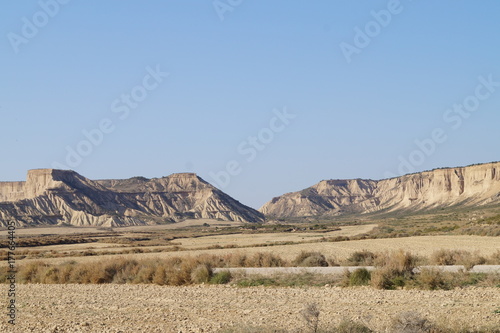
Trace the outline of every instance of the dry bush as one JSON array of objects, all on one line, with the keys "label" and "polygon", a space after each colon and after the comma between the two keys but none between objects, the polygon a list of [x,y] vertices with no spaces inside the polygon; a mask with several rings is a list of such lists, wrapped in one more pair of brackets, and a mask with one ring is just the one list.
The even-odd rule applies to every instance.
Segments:
[{"label": "dry bush", "polygon": [[279,257],[271,253],[267,252],[263,253],[256,253],[251,257],[250,261],[251,267],[281,267],[286,266],[286,261]]},{"label": "dry bush", "polygon": [[402,287],[406,284],[406,280],[412,279],[418,260],[418,258],[410,253],[400,250],[396,252],[388,253],[378,256],[374,264],[378,267],[371,275],[371,283],[375,288],[384,289],[393,289],[397,287]]},{"label": "dry bush", "polygon": [[500,250],[498,250],[490,256],[487,260],[487,264],[492,265],[500,265]]},{"label": "dry bush", "polygon": [[157,266],[153,275],[153,278],[152,283],[159,285],[165,285],[168,283],[168,279],[166,271],[166,268],[160,265],[158,266]]},{"label": "dry bush", "polygon": [[268,252],[260,253],[260,252],[254,254],[250,256],[245,254],[238,253],[234,253],[228,254],[216,260],[216,267],[281,267],[285,267],[290,265],[287,261],[276,255]]},{"label": "dry bush", "polygon": [[399,272],[403,274],[412,274],[417,265],[419,258],[409,252],[407,252],[400,250],[388,253],[387,252],[382,255],[377,256],[375,262],[375,266],[378,267],[388,268],[395,271]]},{"label": "dry bush", "polygon": [[247,255],[239,253],[230,253],[221,258],[221,261],[227,265],[227,267],[248,267],[248,264],[249,260]]},{"label": "dry bush", "polygon": [[373,332],[371,329],[364,325],[350,320],[344,320],[331,332],[340,333],[369,333]]},{"label": "dry bush", "polygon": [[198,284],[203,283],[208,283],[210,280],[213,274],[211,267],[207,264],[199,264],[191,273],[191,281]]},{"label": "dry bush", "polygon": [[[75,283],[82,284],[91,283],[95,284],[112,283],[142,283],[147,284],[154,283],[162,285],[181,285],[204,282],[208,282],[211,275],[210,265],[207,261],[207,257],[203,260],[191,257],[183,258],[171,258],[164,260],[147,260],[139,261],[131,259],[121,258],[110,260],[87,263],[75,263],[73,262],[56,265],[49,265],[42,262],[34,262],[20,267],[19,276],[21,282],[30,283]],[[205,273],[208,277],[203,278],[202,267],[206,267]]]},{"label": "dry bush", "polygon": [[327,267],[328,263],[324,255],[318,252],[308,252],[302,251],[298,255],[293,261],[293,265],[300,267]]},{"label": "dry bush", "polygon": [[320,311],[319,307],[317,303],[310,303],[301,312],[302,316],[306,322],[308,328],[309,327],[313,333],[316,333],[318,330]]},{"label": "dry bush", "polygon": [[449,250],[441,249],[434,252],[431,256],[431,263],[438,265],[462,265],[468,270],[472,269],[476,265],[486,264],[486,260],[484,257],[480,256],[478,251],[471,253],[467,251],[459,250]]},{"label": "dry bush", "polygon": [[328,266],[332,267],[336,267],[341,266],[341,264],[337,259],[336,257],[331,257],[327,258],[327,260]]},{"label": "dry bush", "polygon": [[377,256],[375,253],[365,250],[361,250],[363,251],[356,251],[351,254],[344,262],[343,264],[346,266],[372,266],[374,263]]},{"label": "dry bush", "polygon": [[26,283],[42,283],[43,272],[47,269],[47,265],[45,263],[36,261],[37,262],[32,262],[22,266],[19,268],[18,275],[20,281]]},{"label": "dry bush", "polygon": [[450,289],[450,282],[446,275],[441,271],[437,269],[430,269],[424,268],[426,269],[422,269],[420,273],[416,275],[416,280],[415,282],[418,287],[422,289],[433,290],[442,289],[446,289],[444,290]]},{"label": "dry bush", "polygon": [[420,333],[437,332],[434,326],[428,319],[424,318],[417,312],[412,312],[403,313],[394,318],[391,324],[389,331],[396,333]]}]

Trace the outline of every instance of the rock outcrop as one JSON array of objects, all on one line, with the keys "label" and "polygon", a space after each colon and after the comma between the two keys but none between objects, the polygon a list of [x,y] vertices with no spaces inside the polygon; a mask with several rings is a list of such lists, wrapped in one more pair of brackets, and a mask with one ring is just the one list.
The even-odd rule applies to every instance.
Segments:
[{"label": "rock outcrop", "polygon": [[274,198],[259,210],[266,215],[274,217],[332,216],[348,213],[370,213],[384,210],[388,212],[402,211],[411,212],[450,207],[458,205],[469,206],[482,205],[495,202],[500,202],[500,162],[496,162],[465,167],[438,169],[379,181],[358,179],[348,180],[327,180],[301,191],[287,194]]},{"label": "rock outcrop", "polygon": [[174,174],[169,177],[149,179],[139,177],[123,180],[106,180],[92,181],[72,171],[49,169],[29,170],[26,182],[0,182],[0,225],[6,226],[7,221],[16,221],[18,226],[68,224],[78,226],[119,226],[152,224],[168,222],[174,222],[188,218],[203,218],[245,222],[263,222],[263,215],[257,211],[240,203],[192,173]]}]

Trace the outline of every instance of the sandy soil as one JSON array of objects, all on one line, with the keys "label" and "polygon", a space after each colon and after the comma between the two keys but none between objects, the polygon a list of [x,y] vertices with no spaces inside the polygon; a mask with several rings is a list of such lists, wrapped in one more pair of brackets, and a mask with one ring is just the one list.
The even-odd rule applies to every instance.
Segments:
[{"label": "sandy soil", "polygon": [[[322,326],[339,323],[343,318],[364,321],[379,332],[384,330],[394,316],[407,311],[417,311],[422,315],[436,322],[446,322],[473,327],[500,325],[500,315],[494,312],[499,308],[500,288],[472,288],[447,291],[425,291],[413,290],[386,291],[374,290],[366,287],[345,289],[329,287],[315,288],[240,288],[225,286],[165,287],[150,285],[19,285],[17,300],[17,325],[13,327],[7,323],[6,314],[0,322],[0,332],[162,332],[217,332],[221,327],[268,326],[295,328],[305,332],[304,323],[300,313],[308,303],[317,302],[321,309],[320,321]],[[1,285],[1,293],[6,296],[6,285]]]}]

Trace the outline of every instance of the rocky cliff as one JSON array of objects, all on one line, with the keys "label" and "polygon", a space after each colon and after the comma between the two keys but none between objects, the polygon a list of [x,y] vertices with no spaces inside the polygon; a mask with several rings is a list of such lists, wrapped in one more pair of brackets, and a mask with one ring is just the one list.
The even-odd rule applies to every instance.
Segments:
[{"label": "rocky cliff", "polygon": [[139,177],[123,180],[106,180],[92,181],[72,171],[49,169],[29,170],[26,182],[0,182],[0,225],[6,226],[7,221],[16,221],[19,226],[68,224],[78,226],[118,226],[152,224],[164,222],[174,222],[187,218],[216,218],[229,221],[254,222],[263,222],[263,215],[254,209],[245,206],[203,180],[195,174],[190,173],[176,174],[167,177],[150,179]]},{"label": "rocky cliff", "polygon": [[439,169],[379,181],[358,179],[348,180],[327,180],[301,191],[287,194],[274,198],[259,210],[266,215],[277,217],[297,217],[308,216],[337,215],[347,213],[369,213],[383,210],[411,212],[458,205],[469,206],[500,202],[500,162],[463,167]]}]

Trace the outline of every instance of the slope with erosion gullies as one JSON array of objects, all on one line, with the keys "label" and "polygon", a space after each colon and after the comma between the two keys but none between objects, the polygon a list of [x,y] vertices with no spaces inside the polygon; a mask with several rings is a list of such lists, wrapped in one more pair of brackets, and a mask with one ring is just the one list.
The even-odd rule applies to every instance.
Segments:
[{"label": "slope with erosion gullies", "polygon": [[463,167],[438,169],[379,181],[358,179],[350,180],[333,180],[323,181],[305,190],[287,194],[274,198],[259,210],[266,215],[279,218],[313,216],[333,216],[351,213],[358,214],[363,214],[383,211],[408,213],[456,206],[476,206],[500,202],[500,162],[489,163]]},{"label": "slope with erosion gullies", "polygon": [[5,226],[8,221],[14,221],[21,226],[68,224],[78,226],[121,226],[151,224],[158,222],[174,222],[187,218],[205,218],[247,222],[263,222],[263,215],[257,211],[243,205],[193,174],[176,174],[158,179],[149,179],[138,177],[125,180],[106,180],[92,181],[72,171],[48,169],[29,170],[26,182],[0,182],[0,224]]}]

